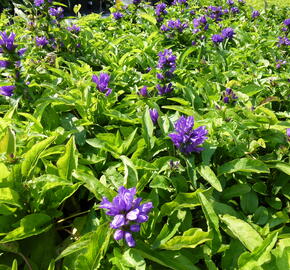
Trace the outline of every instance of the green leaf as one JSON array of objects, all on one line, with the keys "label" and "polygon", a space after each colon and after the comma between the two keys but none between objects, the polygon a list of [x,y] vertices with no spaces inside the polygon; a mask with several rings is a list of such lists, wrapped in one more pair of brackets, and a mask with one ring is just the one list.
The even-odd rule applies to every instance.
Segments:
[{"label": "green leaf", "polygon": [[258,197],[256,193],[252,191],[249,192],[244,194],[243,194],[240,199],[240,202],[242,210],[247,214],[251,214],[255,212],[258,207],[259,202]]},{"label": "green leaf", "polygon": [[16,191],[12,189],[7,187],[8,188],[4,187],[6,188],[0,188],[0,203],[3,203],[19,207],[21,207],[20,203],[19,202],[19,195]]},{"label": "green leaf", "polygon": [[252,251],[256,248],[262,245],[263,241],[263,240],[259,233],[250,225],[246,222],[242,220],[232,216],[228,215],[222,215],[224,216],[220,216],[221,221],[226,224],[227,227],[236,238],[241,241],[244,246],[249,250]]},{"label": "green leaf", "polygon": [[77,14],[81,8],[81,4],[77,4],[79,5],[74,5],[73,10],[75,14]]},{"label": "green leaf", "polygon": [[56,137],[54,136],[52,136],[36,144],[26,153],[25,152],[24,158],[21,169],[21,172],[24,177],[29,177],[35,167],[42,152],[54,141]]},{"label": "green leaf", "polygon": [[274,246],[277,240],[278,232],[272,232],[271,234],[267,236],[267,237],[260,246],[257,247],[252,253],[246,252],[241,255],[238,261],[239,269],[242,270],[247,270],[256,269],[256,267],[260,266],[267,262],[271,260],[271,256],[270,252]]},{"label": "green leaf", "polygon": [[205,165],[199,165],[201,166],[197,167],[198,172],[206,181],[210,183],[212,187],[214,187],[217,191],[222,192],[222,187],[219,180],[218,179],[215,174],[211,169],[209,166]]},{"label": "green leaf", "polygon": [[147,107],[142,118],[142,123],[143,129],[142,127],[143,135],[144,139],[147,145],[148,148],[149,146],[149,149],[152,149],[154,145],[154,140],[152,140],[154,128],[154,126],[150,116],[149,110]]},{"label": "green leaf", "polygon": [[141,13],[137,15],[145,19],[155,25],[157,24],[155,23],[157,23],[155,18],[147,13]]},{"label": "green leaf", "polygon": [[116,196],[116,192],[107,187],[96,178],[94,176],[84,173],[77,171],[73,173],[73,176],[77,179],[85,183],[85,187],[91,192],[93,193],[98,200],[102,200],[102,197],[106,197],[110,200],[112,200],[113,197]]},{"label": "green leaf", "polygon": [[179,193],[174,200],[168,203],[163,204],[161,208],[161,215],[170,215],[175,211],[179,209],[186,208],[195,208],[195,207],[200,205],[199,199],[198,198],[198,194],[203,191],[202,190],[198,190],[192,193]]},{"label": "green leaf", "polygon": [[122,155],[120,158],[121,159],[123,163],[125,168],[124,181],[124,186],[128,187],[126,188],[136,187],[138,180],[138,173],[132,161],[127,157]]},{"label": "green leaf", "polygon": [[215,254],[216,252],[219,248],[221,244],[222,240],[219,228],[219,220],[217,215],[214,210],[213,206],[203,193],[198,193],[198,195],[202,208],[202,210],[205,216],[207,221],[208,229],[212,231],[212,245],[211,243],[212,254]]},{"label": "green leaf", "polygon": [[141,256],[149,260],[157,263],[170,269],[177,270],[199,270],[199,268],[197,267],[192,263],[191,259],[186,256],[181,252],[171,251],[162,251],[154,250],[154,252],[151,251],[153,250],[142,241],[137,241],[136,249],[140,254]]},{"label": "green leaf", "polygon": [[3,179],[7,178],[8,177],[10,173],[7,168],[3,163],[0,163],[0,180]]},{"label": "green leaf", "polygon": [[114,156],[112,157],[118,158],[121,153],[117,147],[113,145],[111,145],[105,141],[101,139],[97,138],[93,139],[90,139],[86,140],[87,143],[95,148],[101,149],[111,153]]},{"label": "green leaf", "polygon": [[2,153],[6,153],[8,157],[8,159],[11,159],[11,155],[13,155],[14,156],[16,152],[16,140],[15,133],[12,129],[8,128],[7,128],[5,133],[3,137],[1,138],[0,143],[0,154]]},{"label": "green leaf", "polygon": [[74,136],[72,136],[66,145],[64,155],[58,159],[60,160],[57,161],[58,173],[59,171],[59,176],[65,179],[71,180],[73,170],[77,168],[78,161],[77,156],[77,151],[76,149]]},{"label": "green leaf", "polygon": [[273,163],[268,163],[270,168],[275,168],[283,172],[288,175],[290,175],[290,165],[288,163],[282,162],[277,162]]},{"label": "green leaf", "polygon": [[48,215],[40,213],[36,214],[31,214],[26,216],[20,220],[20,226],[12,231],[9,232],[0,242],[1,243],[5,243],[23,239],[36,235],[40,234],[48,230],[51,226],[51,219]]},{"label": "green leaf", "polygon": [[177,236],[173,237],[173,238],[165,243],[160,245],[161,250],[162,249],[173,250],[179,250],[183,248],[195,248],[196,246],[201,244],[212,239],[209,235],[209,232],[205,232],[201,230],[203,229],[197,228],[192,228],[184,232],[182,236]]},{"label": "green leaf", "polygon": [[221,175],[226,173],[243,172],[263,173],[269,173],[269,168],[262,162],[263,161],[246,158],[241,158],[243,159],[239,159],[233,160],[224,164],[220,167],[218,169],[218,175]]},{"label": "green leaf", "polygon": [[243,93],[249,95],[247,96],[252,96],[260,92],[261,91],[263,91],[263,88],[259,86],[254,84],[249,84],[251,85],[247,85],[239,89],[239,91]]},{"label": "green leaf", "polygon": [[245,184],[235,184],[237,185],[232,185],[232,186],[224,190],[223,194],[222,195],[223,199],[227,200],[228,199],[235,197],[238,197],[251,191],[251,187],[249,185]]}]

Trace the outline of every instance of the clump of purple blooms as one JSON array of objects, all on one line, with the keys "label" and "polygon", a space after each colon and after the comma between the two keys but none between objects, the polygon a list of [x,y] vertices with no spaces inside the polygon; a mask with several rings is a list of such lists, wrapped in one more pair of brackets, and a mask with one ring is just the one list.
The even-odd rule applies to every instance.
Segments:
[{"label": "clump of purple blooms", "polygon": [[157,22],[161,22],[165,19],[164,18],[163,16],[164,16],[168,13],[166,9],[166,7],[167,7],[165,3],[159,3],[161,4],[157,4],[155,8],[155,14],[157,17]]},{"label": "clump of purple blooms", "polygon": [[290,18],[286,19],[283,21],[284,25],[290,27]]},{"label": "clump of purple blooms", "polygon": [[208,133],[205,126],[201,126],[196,129],[193,129],[194,124],[194,120],[193,116],[187,116],[189,117],[181,116],[177,122],[175,124],[175,133],[170,133],[169,136],[176,147],[182,152],[188,154],[192,152],[199,152],[203,150],[204,150],[204,148],[199,146],[208,138],[206,136]]},{"label": "clump of purple blooms", "polygon": [[56,17],[56,19],[59,19],[64,17],[63,12],[64,11],[63,8],[59,7],[55,8],[56,7],[52,7],[48,9],[50,10],[48,11],[51,16]]},{"label": "clump of purple blooms", "polygon": [[225,92],[223,92],[223,96],[222,99],[224,103],[228,104],[232,104],[236,103],[236,102],[238,98],[231,88],[226,88]]},{"label": "clump of purple blooms", "polygon": [[0,32],[0,46],[2,50],[0,52],[2,52],[6,50],[12,52],[10,51],[14,51],[17,46],[17,45],[14,44],[16,35],[15,33],[11,33],[9,36],[4,30],[4,32]]},{"label": "clump of purple blooms", "polygon": [[220,6],[208,6],[207,9],[208,17],[209,17],[215,21],[218,22],[216,21],[221,21],[221,17],[224,13],[222,7]]},{"label": "clump of purple blooms", "polygon": [[176,56],[172,54],[172,50],[170,49],[166,49],[162,52],[158,52],[159,60],[157,66],[158,69],[160,69],[161,73],[157,73],[157,77],[160,81],[161,79],[162,85],[158,84],[156,87],[160,96],[161,95],[171,92],[173,90],[172,83],[168,83],[170,78],[173,76],[173,72],[175,71],[176,67]]},{"label": "clump of purple blooms", "polygon": [[0,94],[6,96],[12,96],[13,92],[14,91],[16,87],[13,85],[9,85],[5,86],[1,86],[0,89]]},{"label": "clump of purple blooms", "polygon": [[41,37],[36,37],[36,45],[39,47],[43,47],[47,45],[49,43],[47,39],[45,39],[47,38],[43,36]]},{"label": "clump of purple blooms", "polygon": [[[179,32],[183,32],[184,29],[188,27],[188,24],[186,23],[180,23],[182,22],[178,19],[176,20],[169,20],[166,27],[165,28],[163,24],[160,29],[161,29],[161,31],[178,30]],[[164,30],[165,29],[167,30]]]},{"label": "clump of purple blooms", "polygon": [[[42,6],[45,2],[45,0],[34,0],[34,5],[37,7]],[[54,0],[47,0],[48,3],[50,3]]]},{"label": "clump of purple blooms", "polygon": [[143,86],[139,91],[138,94],[144,97],[146,97],[148,94],[147,90],[147,86]]},{"label": "clump of purple blooms", "polygon": [[172,54],[172,50],[170,49],[166,49],[162,52],[160,52],[158,53],[159,59],[157,66],[160,69],[164,71],[167,77],[169,77],[172,75],[176,68],[176,56]]},{"label": "clump of purple blooms", "polygon": [[225,38],[232,39],[235,33],[233,28],[228,27],[224,29],[223,29],[221,33],[221,35]]},{"label": "clump of purple blooms", "polygon": [[121,186],[118,191],[118,194],[111,202],[104,196],[101,202],[100,207],[101,208],[109,209],[106,213],[108,215],[114,217],[111,223],[110,222],[110,227],[116,230],[114,234],[114,239],[118,241],[119,240],[124,239],[129,247],[135,247],[135,241],[133,237],[132,232],[140,232],[140,224],[145,222],[149,219],[148,215],[151,210],[153,206],[152,202],[148,202],[143,204],[140,204],[142,200],[140,197],[134,198],[136,193],[136,187],[127,189],[125,187]]},{"label": "clump of purple blooms", "polygon": [[286,36],[284,37],[280,37],[279,35],[278,40],[278,47],[285,45],[285,46],[289,46],[290,45],[290,41]]},{"label": "clump of purple blooms", "polygon": [[286,131],[286,135],[288,139],[289,143],[290,141],[290,128],[287,128]]},{"label": "clump of purple blooms", "polygon": [[231,10],[231,12],[235,14],[240,12],[239,8],[237,7],[233,7],[229,10]]},{"label": "clump of purple blooms", "polygon": [[234,5],[234,1],[232,0],[227,0],[227,4],[230,5]]},{"label": "clump of purple blooms", "polygon": [[255,9],[252,13],[252,18],[254,19],[260,16],[260,12],[256,10]]},{"label": "clump of purple blooms", "polygon": [[115,20],[118,20],[120,19],[125,15],[120,12],[116,12],[112,13],[112,14]]},{"label": "clump of purple blooms", "polygon": [[222,35],[218,34],[214,34],[212,37],[212,41],[215,43],[219,43],[223,42],[224,38]]},{"label": "clump of purple blooms", "polygon": [[97,88],[100,92],[105,93],[106,96],[110,95],[112,91],[112,89],[108,87],[108,86],[110,79],[110,78],[109,74],[105,73],[100,73],[99,77],[95,75],[92,76],[92,81],[96,84]]},{"label": "clump of purple blooms", "polygon": [[133,4],[135,5],[139,5],[141,2],[141,0],[133,0]]},{"label": "clump of purple blooms", "polygon": [[193,33],[197,33],[201,31],[202,30],[206,31],[207,30],[209,26],[207,22],[207,20],[205,16],[202,16],[198,18],[194,18],[193,21],[193,25],[195,29],[194,28]]},{"label": "clump of purple blooms", "polygon": [[155,109],[150,109],[149,111],[151,119],[154,125],[158,124],[157,123],[157,121],[159,117],[158,111]]},{"label": "clump of purple blooms", "polygon": [[71,26],[66,28],[68,31],[76,34],[80,32],[81,28],[78,26],[74,24]]},{"label": "clump of purple blooms", "polygon": [[287,61],[285,60],[276,60],[276,68],[279,69],[284,65],[288,64],[287,63]]}]

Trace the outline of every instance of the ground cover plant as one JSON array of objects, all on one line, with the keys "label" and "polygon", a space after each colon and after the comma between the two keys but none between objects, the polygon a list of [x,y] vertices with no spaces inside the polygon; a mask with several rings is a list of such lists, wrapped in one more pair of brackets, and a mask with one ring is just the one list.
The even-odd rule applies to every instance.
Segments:
[{"label": "ground cover plant", "polygon": [[47,0],[34,0],[15,5],[15,17],[5,11],[1,14],[0,27],[1,78],[0,85],[0,269],[80,269],[158,269],[193,270],[214,269],[273,270],[290,269],[290,230],[289,226],[290,194],[290,110],[289,38],[290,26],[289,7],[269,6],[256,10],[242,0],[215,1],[176,0],[171,4],[159,2],[152,6],[143,1],[135,0],[128,7],[117,1],[109,17],[93,14],[81,17],[78,6],[74,7],[75,17],[66,18],[63,14],[63,4]]}]

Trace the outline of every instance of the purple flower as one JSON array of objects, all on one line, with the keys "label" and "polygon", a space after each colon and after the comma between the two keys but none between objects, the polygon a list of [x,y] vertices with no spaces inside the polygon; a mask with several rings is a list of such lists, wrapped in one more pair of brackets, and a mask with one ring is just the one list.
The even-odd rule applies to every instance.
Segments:
[{"label": "purple flower", "polygon": [[286,130],[286,134],[288,138],[289,143],[290,141],[290,128],[287,128]]},{"label": "purple flower", "polygon": [[156,87],[158,91],[159,96],[160,95],[163,95],[169,93],[173,91],[172,83],[167,84],[169,85],[165,85],[161,86],[159,83]]},{"label": "purple flower", "polygon": [[19,52],[17,52],[19,56],[23,56],[23,55],[27,50],[27,48],[22,48],[17,51]]},{"label": "purple flower", "polygon": [[234,1],[232,0],[227,0],[227,4],[230,5],[234,5]]},{"label": "purple flower", "polygon": [[240,11],[238,7],[232,7],[231,10],[232,13],[239,13]]},{"label": "purple flower", "polygon": [[160,70],[161,69],[168,71],[167,70],[171,73],[172,73],[175,71],[176,67],[176,62],[175,64],[176,58],[176,56],[172,54],[172,50],[170,49],[166,49],[162,52],[160,52],[158,53],[159,59],[157,66]]},{"label": "purple flower", "polygon": [[14,85],[11,85],[7,86],[1,86],[0,89],[0,94],[6,96],[12,96],[13,92],[14,91],[16,87]]},{"label": "purple flower", "polygon": [[224,38],[222,35],[216,34],[212,36],[212,41],[215,43],[219,43],[223,42]]},{"label": "purple flower", "polygon": [[146,97],[148,93],[147,90],[147,86],[143,86],[139,91],[138,94],[144,97]]},{"label": "purple flower", "polygon": [[165,15],[169,12],[166,11],[166,4],[164,3],[160,3],[162,4],[157,4],[155,8],[155,12],[156,16],[160,17],[161,15]]},{"label": "purple flower", "polygon": [[4,31],[5,32],[0,32],[0,38],[1,36],[0,43],[0,47],[1,45],[2,49],[5,49],[9,51],[12,51],[18,46],[14,44],[16,34],[14,33],[12,33],[8,36],[6,32]]},{"label": "purple flower", "polygon": [[243,0],[238,0],[238,2],[242,5],[244,5],[246,2]]},{"label": "purple flower", "polygon": [[220,17],[224,14],[223,11],[222,7],[220,6],[208,6],[207,8],[207,12],[210,14],[208,16],[212,19],[216,21],[221,21],[221,18]]},{"label": "purple flower", "polygon": [[126,242],[129,247],[135,247],[135,241],[133,237],[131,232],[138,232],[140,229],[140,223],[146,222],[148,219],[148,215],[151,210],[153,206],[152,202],[145,203],[141,205],[140,204],[143,199],[139,197],[135,198],[136,188],[127,189],[123,186],[118,189],[118,194],[111,203],[105,196],[101,201],[100,208],[104,208],[108,210],[106,214],[114,217],[111,223],[110,222],[110,227],[116,230],[114,234],[114,239],[117,240],[125,239]]},{"label": "purple flower", "polygon": [[67,29],[69,32],[76,33],[76,34],[80,32],[81,28],[80,30],[80,27],[74,24],[70,27],[67,27]]},{"label": "purple flower", "polygon": [[5,60],[0,60],[0,66],[1,68],[5,68],[9,67],[10,63],[9,61]]},{"label": "purple flower", "polygon": [[252,13],[252,17],[253,19],[259,16],[260,16],[260,12],[256,10],[255,9]]},{"label": "purple flower", "polygon": [[36,5],[37,7],[43,5],[44,4],[44,0],[34,0],[35,7]]},{"label": "purple flower", "polygon": [[276,60],[276,67],[277,69],[282,68],[280,67],[287,64],[287,61],[283,60]]},{"label": "purple flower", "polygon": [[40,47],[46,46],[48,43],[48,39],[47,41],[46,37],[42,36],[44,37],[36,37],[36,45]]},{"label": "purple flower", "polygon": [[196,129],[193,129],[194,123],[194,118],[191,116],[187,117],[183,116],[181,116],[177,122],[175,124],[175,133],[170,133],[169,136],[176,147],[182,152],[188,154],[192,152],[199,152],[203,150],[204,149],[198,145],[201,145],[207,138],[206,136],[208,133],[205,126],[201,126]]},{"label": "purple flower", "polygon": [[151,119],[154,125],[158,124],[157,123],[157,122],[159,115],[157,110],[155,109],[150,109],[149,111]]},{"label": "purple flower", "polygon": [[133,4],[135,5],[139,5],[141,2],[141,0],[133,0]]},{"label": "purple flower", "polygon": [[92,76],[92,80],[95,84],[96,82],[97,88],[98,90],[103,93],[107,93],[104,95],[108,96],[112,91],[112,89],[108,88],[108,83],[109,85],[110,78],[109,74],[105,73],[100,73],[99,77],[95,75]]},{"label": "purple flower", "polygon": [[165,25],[161,25],[160,30],[164,32],[166,32],[170,30],[170,28]]},{"label": "purple flower", "polygon": [[232,104],[236,103],[236,101],[238,98],[234,92],[233,92],[231,88],[226,88],[225,93],[224,91],[222,99],[224,103],[228,104]]},{"label": "purple flower", "polygon": [[222,30],[222,35],[225,39],[226,38],[232,39],[235,33],[233,29],[229,27]]},{"label": "purple flower", "polygon": [[112,13],[113,16],[115,20],[117,20],[121,19],[124,15],[120,12],[119,12]]},{"label": "purple flower", "polygon": [[285,25],[289,27],[290,27],[290,18],[286,19],[283,21],[284,25]]},{"label": "purple flower", "polygon": [[63,10],[64,12],[63,8],[59,7],[56,8],[52,7],[48,9],[50,10],[48,11],[51,16],[53,16],[57,18],[61,18],[65,15],[63,15]]},{"label": "purple flower", "polygon": [[290,41],[286,36],[284,37],[278,37],[278,46],[284,45],[289,46],[290,45]]}]

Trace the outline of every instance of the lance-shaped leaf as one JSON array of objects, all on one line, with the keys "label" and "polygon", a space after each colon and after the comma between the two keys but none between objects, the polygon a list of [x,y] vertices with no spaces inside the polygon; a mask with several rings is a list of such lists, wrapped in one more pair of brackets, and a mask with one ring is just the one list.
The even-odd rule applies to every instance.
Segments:
[{"label": "lance-shaped leaf", "polygon": [[22,164],[21,171],[22,175],[25,177],[29,177],[36,165],[42,152],[55,140],[55,136],[52,136],[34,145],[24,156],[24,160]]},{"label": "lance-shaped leaf", "polygon": [[71,180],[73,170],[76,169],[77,169],[78,162],[77,153],[74,136],[72,136],[66,145],[64,155],[58,159],[57,164],[59,175],[62,178],[66,179]]}]

